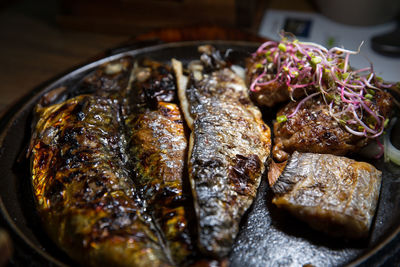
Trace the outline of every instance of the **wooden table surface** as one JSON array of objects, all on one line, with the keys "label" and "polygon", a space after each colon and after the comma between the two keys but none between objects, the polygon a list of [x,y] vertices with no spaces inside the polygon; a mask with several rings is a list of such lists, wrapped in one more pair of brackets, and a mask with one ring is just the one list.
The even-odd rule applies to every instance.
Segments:
[{"label": "wooden table surface", "polygon": [[61,30],[55,26],[47,24],[39,19],[21,14],[10,12],[4,12],[0,14],[0,57],[1,61],[0,68],[0,110],[4,109],[30,90],[56,75],[85,62],[90,58],[110,47],[115,46],[127,40],[130,36],[103,35],[84,32],[74,32]]},{"label": "wooden table surface", "polygon": [[86,62],[100,55],[110,48],[130,43],[136,40],[159,39],[165,42],[192,40],[210,40],[214,39],[259,41],[263,39],[251,33],[236,29],[223,29],[216,26],[208,26],[192,28],[162,29],[134,36],[126,35],[109,35],[67,30],[63,29],[40,18],[13,11],[6,10],[0,13],[0,113],[25,94],[42,83],[62,73]]}]

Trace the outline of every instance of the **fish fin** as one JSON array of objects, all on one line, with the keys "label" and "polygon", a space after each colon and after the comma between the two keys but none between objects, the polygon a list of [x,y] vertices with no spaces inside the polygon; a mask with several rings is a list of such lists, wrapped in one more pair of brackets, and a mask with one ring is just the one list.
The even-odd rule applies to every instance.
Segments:
[{"label": "fish fin", "polygon": [[274,185],[282,173],[287,163],[287,161],[281,162],[282,163],[277,163],[273,160],[271,160],[269,167],[268,173],[268,177],[269,185],[272,186]]}]

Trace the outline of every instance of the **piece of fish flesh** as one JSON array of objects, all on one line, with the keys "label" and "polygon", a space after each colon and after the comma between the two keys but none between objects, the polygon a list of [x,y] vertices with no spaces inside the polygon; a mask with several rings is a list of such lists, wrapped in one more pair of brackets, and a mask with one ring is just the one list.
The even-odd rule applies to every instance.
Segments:
[{"label": "piece of fish flesh", "polygon": [[277,207],[287,210],[295,216],[306,222],[312,227],[333,236],[354,239],[364,238],[368,237],[370,229],[377,206],[381,184],[382,173],[370,164],[353,160],[348,158],[328,154],[302,153],[296,151],[292,154],[277,181],[271,186],[275,195],[272,201]]},{"label": "piece of fish flesh", "polygon": [[176,75],[180,100],[187,124],[191,130],[189,145],[189,153],[188,168],[198,225],[198,245],[203,252],[218,258],[225,257],[229,252],[239,229],[240,222],[244,214],[252,203],[261,179],[265,169],[264,165],[269,156],[271,143],[270,136],[270,129],[262,120],[260,111],[251,102],[248,95],[248,90],[242,78],[223,64],[213,64],[215,60],[209,52],[213,48],[203,47],[205,53],[201,56],[202,62],[193,62],[189,65],[190,73],[190,78],[183,76],[182,63],[176,60],[172,62]]},{"label": "piece of fish flesh", "polygon": [[38,108],[39,118],[34,130],[30,146],[32,182],[37,208],[45,228],[55,243],[74,259],[87,265],[96,266],[168,266],[170,262],[164,250],[162,241],[146,215],[142,211],[141,201],[131,177],[131,172],[127,163],[127,144],[118,102],[113,99],[91,95],[81,95],[58,104]]},{"label": "piece of fish flesh", "polygon": [[191,216],[188,212],[192,206],[190,191],[184,192],[184,182],[188,180],[185,167],[187,144],[183,117],[177,104],[175,77],[169,67],[158,62],[146,60],[135,67],[135,77],[131,86],[132,92],[129,103],[132,112],[125,121],[128,132],[131,163],[135,175],[133,179],[146,203],[147,212],[149,212],[166,243],[166,247],[174,264],[181,264],[195,254],[188,226],[188,220]]}]

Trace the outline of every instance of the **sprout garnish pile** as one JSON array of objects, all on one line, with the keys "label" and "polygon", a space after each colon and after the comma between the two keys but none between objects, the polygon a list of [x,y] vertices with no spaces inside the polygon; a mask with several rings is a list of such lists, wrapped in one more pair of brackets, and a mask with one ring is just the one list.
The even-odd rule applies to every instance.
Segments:
[{"label": "sprout garnish pile", "polygon": [[[376,138],[382,134],[388,121],[372,103],[377,90],[394,86],[390,84],[384,84],[381,79],[375,75],[372,65],[366,68],[354,70],[349,67],[349,56],[359,53],[360,47],[357,52],[336,47],[328,49],[318,44],[283,38],[280,42],[268,41],[261,45],[253,55],[253,57],[262,58],[261,63],[256,66],[260,73],[250,86],[250,91],[258,91],[260,87],[275,83],[286,85],[292,98],[294,90],[305,90],[306,97],[301,100],[292,114],[277,118],[278,122],[283,122],[295,115],[303,103],[320,94],[328,106],[330,115],[349,132],[355,135],[370,138]],[[267,79],[268,70],[267,66],[270,62],[274,64],[276,72],[272,80]]]}]

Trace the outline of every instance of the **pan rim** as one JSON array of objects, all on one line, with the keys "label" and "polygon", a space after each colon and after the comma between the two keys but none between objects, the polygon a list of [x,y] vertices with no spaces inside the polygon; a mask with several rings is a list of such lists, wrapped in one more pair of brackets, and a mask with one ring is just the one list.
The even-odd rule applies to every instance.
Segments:
[{"label": "pan rim", "polygon": [[[75,77],[79,74],[94,68],[104,63],[126,56],[135,56],[165,49],[184,47],[198,46],[202,44],[225,45],[233,45],[247,47],[252,47],[256,48],[259,44],[258,42],[240,41],[210,40],[203,40],[199,41],[192,41],[165,43],[124,51],[113,55],[107,55],[104,57],[87,62],[65,71],[34,88],[26,93],[14,103],[6,108],[2,113],[0,119],[0,155],[3,155],[3,149],[4,141],[11,126],[21,115],[21,113],[26,111],[28,107],[37,102],[41,96],[52,89],[56,88],[57,84],[61,84],[71,77]],[[3,198],[0,194],[0,212],[8,227],[33,250],[46,260],[58,266],[68,266],[43,250],[36,245],[20,230],[11,217],[3,202]],[[346,266],[357,266],[365,262],[370,258],[389,244],[400,232],[400,222],[394,230],[376,245],[370,249],[366,249],[362,255],[347,263]]]}]

